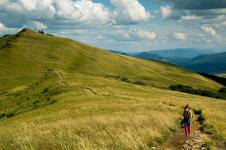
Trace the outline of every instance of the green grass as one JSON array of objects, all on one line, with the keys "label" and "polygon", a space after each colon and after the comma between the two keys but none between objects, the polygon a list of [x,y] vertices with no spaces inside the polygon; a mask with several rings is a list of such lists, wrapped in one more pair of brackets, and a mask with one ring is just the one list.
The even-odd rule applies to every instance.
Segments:
[{"label": "green grass", "polygon": [[226,78],[226,74],[217,74],[221,77],[222,77]]},{"label": "green grass", "polygon": [[[157,146],[165,141],[178,127],[178,120],[181,116],[182,108],[185,104],[189,103],[196,108],[202,109],[205,113],[206,123],[213,125],[216,131],[217,136],[222,137],[222,141],[226,139],[226,120],[225,115],[226,101],[191,95],[167,90],[169,85],[178,84],[185,84],[197,88],[215,91],[219,90],[223,86],[211,80],[189,71],[166,64],[153,61],[148,61],[116,54],[77,42],[67,39],[35,33],[29,30],[17,34],[17,36],[9,36],[10,40],[10,46],[0,50],[0,63],[1,67],[0,78],[0,148],[5,149],[122,149],[149,149],[153,146]],[[1,42],[4,48],[4,42],[5,38],[1,38]]]}]

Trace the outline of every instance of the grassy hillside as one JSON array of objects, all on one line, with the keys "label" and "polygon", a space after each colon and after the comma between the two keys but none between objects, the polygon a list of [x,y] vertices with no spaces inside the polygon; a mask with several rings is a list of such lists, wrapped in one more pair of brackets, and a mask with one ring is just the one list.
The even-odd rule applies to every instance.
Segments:
[{"label": "grassy hillside", "polygon": [[181,114],[182,108],[185,104],[189,103],[195,108],[202,109],[205,113],[207,119],[206,124],[213,126],[214,134],[224,140],[226,139],[226,122],[225,101],[175,92],[170,91],[166,89],[169,85],[176,84],[185,84],[202,89],[217,90],[222,87],[222,85],[195,73],[170,65],[152,61],[147,61],[122,55],[119,55],[74,41],[68,39],[39,34],[29,30],[25,30],[15,35],[1,38],[0,51],[0,139],[0,148],[7,149],[147,149],[160,144],[166,140],[178,127],[178,120]]},{"label": "grassy hillside", "polygon": [[30,82],[41,76],[45,69],[53,69],[66,73],[79,73],[92,76],[100,76],[106,78],[118,79],[127,78],[124,80],[138,81],[143,82],[148,85],[165,88],[172,84],[179,83],[187,84],[195,87],[217,89],[221,86],[220,85],[195,73],[173,66],[152,61],[147,61],[126,56],[115,54],[102,50],[74,41],[67,39],[44,35],[27,30],[20,32],[15,36],[7,37],[7,44],[6,48],[2,49],[0,54],[0,59],[1,69],[3,69],[0,74],[3,83],[0,84],[0,90],[2,91],[10,89],[16,86],[26,86],[28,81]]}]

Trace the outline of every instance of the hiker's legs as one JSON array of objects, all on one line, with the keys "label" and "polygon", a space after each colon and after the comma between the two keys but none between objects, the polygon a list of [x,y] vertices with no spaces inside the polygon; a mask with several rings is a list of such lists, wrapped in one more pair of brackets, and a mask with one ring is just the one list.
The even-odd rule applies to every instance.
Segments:
[{"label": "hiker's legs", "polygon": [[187,132],[189,136],[191,132],[191,128],[189,124],[187,127],[188,131],[187,129],[188,132]]},{"label": "hiker's legs", "polygon": [[189,136],[191,132],[191,126],[192,122],[193,121],[189,120],[188,127],[188,132]]},{"label": "hiker's legs", "polygon": [[184,126],[184,130],[186,137],[188,134],[188,125],[186,123]]}]

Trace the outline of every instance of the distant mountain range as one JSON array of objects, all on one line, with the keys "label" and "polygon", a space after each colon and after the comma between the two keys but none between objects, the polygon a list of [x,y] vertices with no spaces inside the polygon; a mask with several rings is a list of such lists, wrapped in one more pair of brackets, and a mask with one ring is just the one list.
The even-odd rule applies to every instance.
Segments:
[{"label": "distant mountain range", "polygon": [[145,52],[131,53],[127,53],[117,52],[119,53],[129,55],[134,57],[143,58],[141,59],[155,60],[167,62],[173,64],[184,67],[185,68],[190,69],[194,71],[208,73],[225,73],[226,71],[226,52],[221,52],[218,50],[214,50],[206,49],[208,50],[202,49],[194,49],[187,48],[183,49],[177,49],[157,50]]},{"label": "distant mountain range", "polygon": [[224,53],[220,53],[208,55],[204,55],[200,56],[190,59],[184,60],[186,61],[174,62],[174,63],[180,66],[182,66],[189,69],[199,72],[212,73],[226,73],[226,52],[222,52]]},{"label": "distant mountain range", "polygon": [[159,57],[159,58],[167,60],[171,60],[189,58],[193,58],[201,55],[205,55],[212,54],[216,53],[216,51],[207,49],[207,50],[202,49],[198,49],[186,48],[181,49],[177,48],[179,49],[173,49],[159,50],[155,50],[146,52],[142,52],[133,54],[132,55],[136,57],[148,59],[154,59]]}]

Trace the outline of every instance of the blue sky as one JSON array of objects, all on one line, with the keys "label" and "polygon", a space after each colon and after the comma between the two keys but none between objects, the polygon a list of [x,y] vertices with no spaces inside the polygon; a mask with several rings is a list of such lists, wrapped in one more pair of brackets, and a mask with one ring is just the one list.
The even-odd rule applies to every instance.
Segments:
[{"label": "blue sky", "polygon": [[22,28],[27,27],[37,30],[43,30],[50,33],[71,38],[107,49],[114,50],[119,50],[132,52],[139,51],[144,51],[177,48],[194,48],[224,50],[226,49],[226,0],[188,0],[184,1],[176,0],[0,0],[0,35],[8,33],[14,33]]}]

